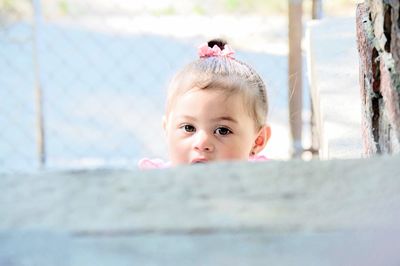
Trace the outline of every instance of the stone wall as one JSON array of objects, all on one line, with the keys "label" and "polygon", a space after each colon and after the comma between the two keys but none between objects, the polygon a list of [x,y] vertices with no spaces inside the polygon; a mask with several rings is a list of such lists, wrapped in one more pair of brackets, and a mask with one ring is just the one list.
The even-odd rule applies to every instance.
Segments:
[{"label": "stone wall", "polygon": [[389,0],[380,1],[376,0],[367,0],[357,6],[357,28],[358,48],[360,59],[360,80],[362,109],[362,127],[364,154],[368,156],[383,153],[396,153],[400,151],[400,103],[399,99],[400,91],[400,32],[399,1]]}]

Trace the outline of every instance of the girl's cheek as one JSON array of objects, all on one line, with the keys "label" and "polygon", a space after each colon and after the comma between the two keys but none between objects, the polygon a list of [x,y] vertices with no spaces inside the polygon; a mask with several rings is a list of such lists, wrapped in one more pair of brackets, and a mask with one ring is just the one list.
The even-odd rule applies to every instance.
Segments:
[{"label": "girl's cheek", "polygon": [[184,132],[180,131],[182,132],[178,132],[177,135],[177,139],[186,139],[188,136],[188,134]]}]

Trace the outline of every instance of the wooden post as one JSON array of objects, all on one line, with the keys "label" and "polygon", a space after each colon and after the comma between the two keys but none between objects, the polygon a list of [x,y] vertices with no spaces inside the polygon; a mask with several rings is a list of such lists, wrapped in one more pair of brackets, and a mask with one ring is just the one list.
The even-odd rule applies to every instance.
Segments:
[{"label": "wooden post", "polygon": [[292,142],[292,157],[300,157],[303,150],[302,145],[302,52],[301,48],[302,30],[302,0],[289,0],[289,27],[288,31],[289,35],[289,59],[288,63],[289,67],[288,77],[289,93],[289,116],[290,130]]},{"label": "wooden post", "polygon": [[312,0],[312,19],[321,19],[322,17],[323,11],[322,4],[322,0]]},{"label": "wooden post", "polygon": [[[310,92],[310,108],[311,114],[310,118],[311,138],[311,146],[308,150],[312,153],[313,157],[317,157],[319,156],[318,152],[320,147],[319,139],[318,135],[318,131],[316,123],[316,116],[314,108],[314,104],[312,103],[311,94]],[[322,0],[312,0],[312,19],[317,20],[322,18],[322,9],[323,11],[322,4]]]},{"label": "wooden post", "polygon": [[33,35],[33,63],[35,79],[35,89],[36,121],[36,131],[37,147],[39,166],[44,167],[46,159],[45,140],[44,120],[43,109],[43,96],[41,84],[40,71],[40,65],[38,55],[38,39],[38,28],[41,23],[41,5],[40,0],[34,0],[32,1],[34,12]]}]

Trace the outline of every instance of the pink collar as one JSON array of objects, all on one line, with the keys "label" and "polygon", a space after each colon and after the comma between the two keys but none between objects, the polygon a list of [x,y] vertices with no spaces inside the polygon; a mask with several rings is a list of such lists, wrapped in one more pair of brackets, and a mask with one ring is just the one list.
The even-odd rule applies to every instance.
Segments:
[{"label": "pink collar", "polygon": [[[142,158],[138,163],[138,165],[139,169],[143,170],[154,169],[160,169],[172,167],[170,162],[164,162],[163,160],[159,159],[154,159]],[[267,161],[269,159],[263,155],[254,155],[256,156],[251,156],[248,161],[251,162]]]}]

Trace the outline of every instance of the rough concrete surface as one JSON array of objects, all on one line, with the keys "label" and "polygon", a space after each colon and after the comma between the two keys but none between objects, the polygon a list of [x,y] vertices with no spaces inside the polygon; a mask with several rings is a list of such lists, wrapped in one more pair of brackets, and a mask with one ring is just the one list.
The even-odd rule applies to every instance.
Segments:
[{"label": "rough concrete surface", "polygon": [[195,265],[398,265],[400,257],[394,247],[399,247],[400,187],[400,156],[355,160],[267,162],[263,163],[221,163],[151,171],[103,170],[64,172],[48,172],[33,175],[25,174],[0,176],[0,265]]}]

